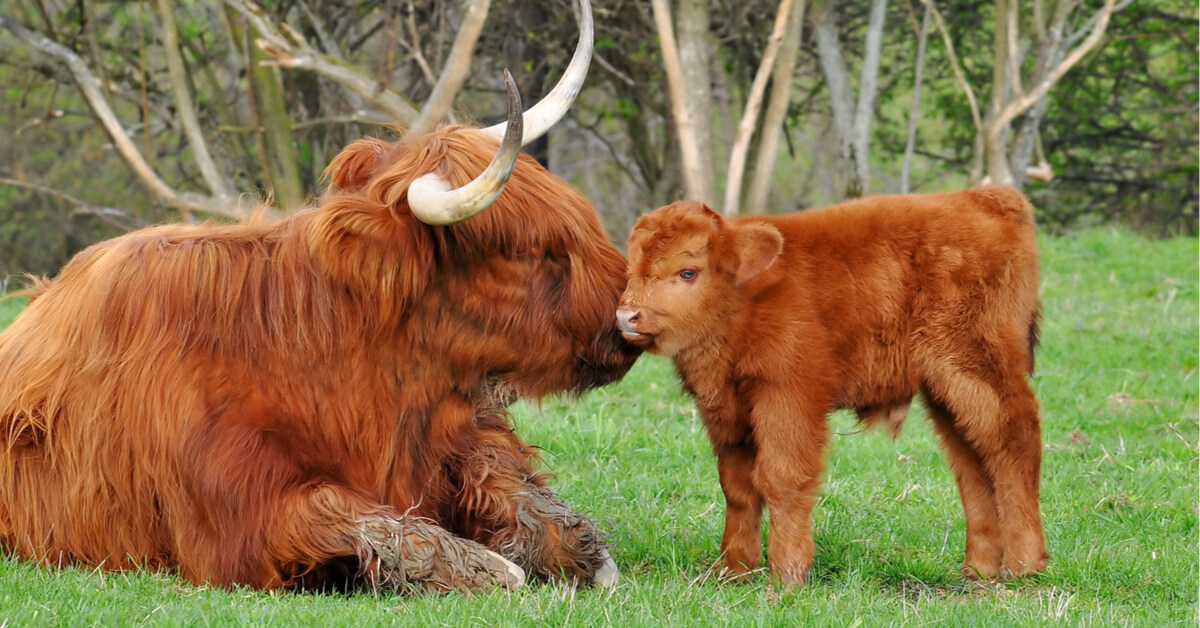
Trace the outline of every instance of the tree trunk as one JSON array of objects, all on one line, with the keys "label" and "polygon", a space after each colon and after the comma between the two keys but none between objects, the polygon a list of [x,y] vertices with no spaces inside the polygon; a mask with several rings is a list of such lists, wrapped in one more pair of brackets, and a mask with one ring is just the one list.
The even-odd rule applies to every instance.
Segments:
[{"label": "tree trunk", "polygon": [[671,109],[683,164],[683,174],[686,198],[698,200],[704,198],[704,180],[708,175],[704,169],[694,127],[698,123],[692,120],[687,101],[687,94],[679,52],[674,33],[669,6],[667,0],[650,0],[660,43],[660,47],[667,78]]},{"label": "tree trunk", "polygon": [[773,73],[771,92],[761,127],[761,139],[744,205],[743,212],[753,214],[766,211],[779,141],[783,131],[783,125],[790,100],[791,87],[800,45],[806,5],[806,0],[796,0],[789,14],[785,35]]},{"label": "tree trunk", "polygon": [[843,198],[852,198],[861,195],[861,182],[854,180],[856,170],[854,166],[853,151],[850,134],[852,123],[853,102],[846,65],[840,50],[835,22],[833,1],[825,0],[817,5],[813,25],[818,51],[818,58],[830,99],[836,152],[834,176],[837,193]]},{"label": "tree trunk", "polygon": [[864,48],[864,58],[860,76],[858,100],[854,121],[853,140],[855,147],[855,157],[856,177],[860,182],[862,195],[868,194],[869,188],[869,150],[870,124],[873,116],[875,100],[878,89],[878,76],[881,56],[882,36],[886,15],[887,0],[872,0],[866,38]]},{"label": "tree trunk", "polygon": [[901,171],[900,186],[900,193],[908,193],[910,189],[910,175],[911,163],[915,147],[915,143],[920,104],[920,98],[923,80],[923,70],[925,59],[926,48],[932,12],[929,7],[925,7],[923,14],[918,41],[918,47],[915,65],[913,92],[910,109],[907,137]]},{"label": "tree trunk", "polygon": [[174,3],[170,0],[158,0],[157,5],[161,22],[162,44],[168,67],[168,73],[176,108],[176,113],[186,136],[194,159],[215,200],[228,202],[232,205],[235,195],[233,188],[218,168],[208,149],[208,145],[203,134],[192,98],[188,77],[178,39],[178,31]]},{"label": "tree trunk", "polygon": [[247,61],[247,74],[248,86],[253,101],[254,121],[259,137],[263,160],[269,179],[270,192],[277,206],[286,211],[300,207],[305,197],[299,172],[299,160],[288,114],[282,82],[277,68],[262,62],[271,60],[269,56],[252,42],[257,33],[253,27],[240,20],[232,20],[233,35],[243,50],[244,57]]},{"label": "tree trunk", "polygon": [[713,96],[709,71],[714,46],[709,33],[709,0],[679,0],[676,10],[676,29],[688,117],[691,121],[703,175],[700,182],[702,195],[698,200],[714,207],[719,198],[714,172],[713,125],[714,121]]},{"label": "tree trunk", "polygon": [[1010,64],[1015,65],[1014,60],[1009,58],[1009,25],[1008,14],[1011,0],[996,0],[994,6],[993,56],[992,65],[992,85],[988,108],[984,117],[985,131],[982,138],[988,179],[993,183],[1012,184],[1012,176],[1008,164],[1008,151],[1007,147],[1009,123],[1000,118],[1007,102],[1011,88]]},{"label": "tree trunk", "polygon": [[[988,178],[993,182],[1018,186],[1024,181],[1015,177],[1008,147],[1011,123],[1020,115],[1030,115],[1028,135],[1025,141],[1030,143],[1013,151],[1012,156],[1019,157],[1023,154],[1027,166],[1028,152],[1033,150],[1034,133],[1042,115],[1034,109],[1045,100],[1050,89],[1100,41],[1114,11],[1127,5],[1132,0],[1124,0],[1118,8],[1113,0],[1106,0],[1104,7],[1087,20],[1077,33],[1063,39],[1070,42],[1088,32],[1085,40],[1068,53],[1062,53],[1058,62],[1049,64],[1046,72],[1027,90],[1022,87],[1019,72],[1017,20],[1015,0],[996,0],[996,32],[993,51],[994,69],[991,104],[980,134],[987,163]],[[1045,46],[1059,34],[1076,4],[1059,4],[1049,28],[1039,28]],[[1049,49],[1050,58],[1058,57]]]},{"label": "tree trunk", "polygon": [[821,2],[815,15],[814,22],[820,64],[831,99],[834,127],[838,147],[837,170],[842,198],[855,198],[867,193],[869,174],[869,131],[876,93],[883,30],[886,14],[886,0],[872,0],[865,43],[857,104],[850,86],[847,67],[840,50],[837,31],[834,21],[834,2]]},{"label": "tree trunk", "polygon": [[727,179],[723,212],[727,216],[735,216],[739,213],[741,200],[741,187],[749,147],[757,122],[766,85],[771,75],[779,49],[790,33],[788,26],[793,0],[781,0],[771,35],[754,78],[731,150]]}]

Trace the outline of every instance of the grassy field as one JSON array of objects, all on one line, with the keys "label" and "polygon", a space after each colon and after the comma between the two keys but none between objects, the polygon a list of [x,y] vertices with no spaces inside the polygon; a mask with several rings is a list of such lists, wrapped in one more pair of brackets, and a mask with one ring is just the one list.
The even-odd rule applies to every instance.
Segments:
[{"label": "grassy field", "polygon": [[[896,442],[879,431],[860,433],[849,414],[832,418],[836,433],[816,517],[817,553],[811,583],[800,590],[774,590],[764,576],[745,584],[719,584],[706,571],[717,556],[724,506],[707,440],[668,363],[645,357],[625,381],[577,400],[518,406],[513,418],[525,440],[543,446],[545,465],[556,473],[559,493],[608,529],[613,555],[623,571],[621,584],[612,591],[572,590],[550,584],[485,595],[400,598],[387,595],[327,596],[216,590],[192,585],[173,575],[41,569],[0,557],[0,627],[55,624],[280,625],[615,625],[619,626],[882,625],[1196,625],[1198,588],[1198,307],[1198,248],[1196,239],[1148,241],[1119,230],[1099,229],[1042,241],[1045,317],[1034,385],[1042,402],[1044,430],[1043,511],[1052,564],[1042,575],[1011,582],[968,582],[958,575],[965,527],[953,480],[918,403]],[[21,304],[0,301],[0,326],[8,323]]]}]

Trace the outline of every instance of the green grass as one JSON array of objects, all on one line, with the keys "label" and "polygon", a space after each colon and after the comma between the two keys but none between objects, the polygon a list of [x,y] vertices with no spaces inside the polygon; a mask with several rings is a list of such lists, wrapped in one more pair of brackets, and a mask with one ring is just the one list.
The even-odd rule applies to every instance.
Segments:
[{"label": "green grass", "polygon": [[[1197,478],[1198,414],[1198,249],[1196,239],[1149,241],[1120,230],[1098,229],[1042,241],[1044,320],[1035,386],[1042,403],[1044,432],[1042,506],[1052,561],[1044,574],[1008,583],[972,583],[957,575],[965,528],[953,480],[918,403],[896,442],[879,431],[860,433],[851,416],[838,413],[825,484],[815,513],[817,551],[811,583],[799,590],[776,591],[764,576],[746,584],[718,584],[706,572],[717,556],[724,506],[706,437],[668,362],[644,357],[625,381],[572,402],[555,400],[515,408],[514,421],[525,440],[541,445],[560,494],[606,528],[623,579],[615,591],[571,590],[553,584],[476,596],[332,596],[226,591],[194,586],[173,575],[44,569],[0,558],[0,624],[377,625],[790,625],[1112,625],[1196,625],[1198,588]],[[19,306],[5,300],[0,303],[0,325],[9,320]]]}]

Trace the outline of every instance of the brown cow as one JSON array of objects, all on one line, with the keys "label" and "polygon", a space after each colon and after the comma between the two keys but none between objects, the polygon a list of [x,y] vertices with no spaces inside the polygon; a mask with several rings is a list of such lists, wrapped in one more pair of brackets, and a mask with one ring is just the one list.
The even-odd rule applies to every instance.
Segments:
[{"label": "brown cow", "polygon": [[962,499],[967,529],[964,574],[988,577],[1025,574],[1043,569],[1048,560],[1038,511],[1040,434],[1037,402],[1024,376],[1032,370],[1038,318],[1038,266],[1032,210],[1020,194],[1007,187],[987,186],[956,193],[876,197],[789,215],[727,220],[696,202],[679,202],[640,217],[629,239],[628,285],[617,313],[617,324],[629,342],[673,359],[686,390],[695,397],[716,455],[727,509],[721,548],[725,568],[735,576],[759,566],[761,553],[760,524],[764,505],[770,512],[768,556],[771,573],[786,583],[803,583],[813,560],[811,516],[829,437],[825,416],[835,408],[854,408],[863,422],[898,429],[913,396],[920,392],[949,456]]},{"label": "brown cow", "polygon": [[427,136],[355,142],[328,167],[332,190],[319,205],[272,223],[154,227],[98,244],[76,256],[53,283],[38,282],[28,306],[0,337],[0,548],[46,564],[74,563],[111,569],[176,568],[192,582],[258,587],[335,588],[366,585],[400,590],[460,590],[519,585],[529,575],[612,585],[617,571],[594,524],[561,504],[532,466],[532,451],[515,436],[504,411],[515,399],[592,388],[623,376],[640,352],[624,343],[610,321],[624,282],[624,260],[603,232],[591,204],[519,150],[563,114],[582,81],[591,51],[591,12],[584,1],[581,42],[575,58],[556,91],[524,118],[510,78],[510,121],[504,129],[443,128]]}]

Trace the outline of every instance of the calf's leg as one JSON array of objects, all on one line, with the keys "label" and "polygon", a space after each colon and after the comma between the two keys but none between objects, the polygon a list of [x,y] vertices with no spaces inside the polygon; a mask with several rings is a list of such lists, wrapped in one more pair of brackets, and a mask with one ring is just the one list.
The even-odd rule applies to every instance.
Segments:
[{"label": "calf's leg", "polygon": [[992,482],[985,469],[979,455],[954,424],[954,417],[944,405],[926,394],[926,405],[942,444],[945,450],[958,487],[966,522],[966,543],[965,556],[961,569],[965,577],[990,578],[998,575],[1002,564],[1003,550],[1000,539],[998,513]]},{"label": "calf's leg", "polygon": [[733,577],[742,576],[758,568],[761,562],[762,547],[761,524],[764,499],[754,483],[756,450],[752,443],[715,447],[720,481],[726,502],[725,525],[720,547],[722,559],[723,574]]},{"label": "calf's leg", "polygon": [[[986,513],[985,477],[993,500],[1002,563],[995,574],[989,573],[996,563],[995,550],[979,551],[976,557],[982,565],[981,575],[1020,576],[1039,571],[1048,563],[1038,503],[1039,495],[1041,449],[1040,426],[1036,400],[1025,379],[1022,367],[1014,363],[1010,369],[1000,365],[978,369],[977,373],[949,372],[930,382],[927,388],[932,407],[943,406],[950,419],[942,418],[941,433],[953,432],[950,443],[961,443],[957,457],[952,452],[952,465],[957,462],[969,469],[967,486],[976,498],[963,491],[964,509],[968,508],[968,500],[979,505],[978,510]],[[977,527],[976,539],[995,539],[986,525]],[[970,522],[968,518],[968,538],[970,543]],[[953,451],[955,445],[947,444],[948,450]],[[976,515],[983,522],[985,515]]]},{"label": "calf's leg", "polygon": [[764,497],[769,514],[768,561],[772,575],[784,584],[803,584],[807,579],[814,555],[812,516],[829,439],[829,430],[825,421],[826,403],[803,398],[789,397],[787,390],[772,394],[759,394],[753,411],[754,433],[757,450],[754,478],[755,484]]}]

